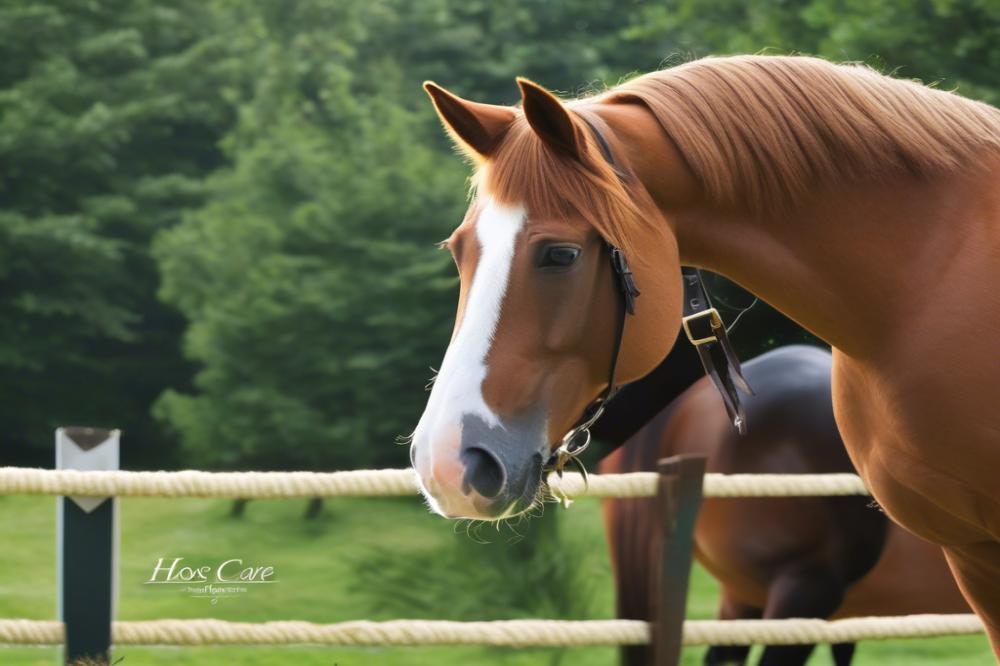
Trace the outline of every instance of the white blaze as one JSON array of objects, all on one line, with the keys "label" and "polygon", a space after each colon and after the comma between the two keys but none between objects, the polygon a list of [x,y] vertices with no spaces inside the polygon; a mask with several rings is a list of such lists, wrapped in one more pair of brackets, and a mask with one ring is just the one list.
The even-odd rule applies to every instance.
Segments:
[{"label": "white blaze", "polygon": [[[424,413],[413,435],[418,470],[429,471],[433,477],[434,461],[453,459],[457,463],[461,424],[464,415],[476,415],[492,427],[499,423],[498,417],[486,404],[482,394],[482,384],[487,374],[486,359],[491,348],[507,288],[517,235],[523,226],[526,216],[523,207],[503,207],[487,199],[475,226],[476,236],[480,246],[479,260],[475,270],[458,331],[448,348],[435,381]],[[438,510],[438,504],[426,491],[428,479],[420,478],[421,486],[433,509]]]}]

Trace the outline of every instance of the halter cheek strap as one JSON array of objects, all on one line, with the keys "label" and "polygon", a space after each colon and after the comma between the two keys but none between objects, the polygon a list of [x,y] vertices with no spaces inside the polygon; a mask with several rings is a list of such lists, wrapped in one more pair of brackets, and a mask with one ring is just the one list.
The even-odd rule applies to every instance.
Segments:
[{"label": "halter cheek strap", "polygon": [[567,463],[573,462],[586,478],[586,471],[576,458],[589,446],[591,439],[590,427],[602,416],[607,404],[618,390],[615,379],[627,315],[635,314],[635,300],[640,294],[624,253],[617,247],[606,241],[604,246],[608,251],[614,276],[621,296],[618,300],[618,313],[607,383],[604,392],[588,407],[579,423],[563,437],[559,447],[553,452],[545,467],[546,471],[556,471],[560,476]]},{"label": "halter cheek strap", "polygon": [[[741,435],[746,433],[745,415],[736,389],[753,394],[742,373],[738,359],[727,337],[725,327],[717,310],[713,308],[702,283],[700,272],[695,268],[683,267],[684,303],[683,327],[691,343],[695,345],[704,368],[721,394],[730,418]],[[567,464],[574,463],[586,479],[586,471],[577,458],[589,445],[591,440],[590,429],[603,413],[607,403],[617,391],[615,379],[627,315],[635,314],[635,300],[640,294],[624,253],[616,246],[605,240],[618,290],[621,295],[608,378],[605,390],[587,409],[578,424],[566,434],[545,465],[545,471],[554,471],[560,475]],[[627,178],[616,164],[609,144],[598,128],[585,118],[581,117],[590,129],[606,161],[622,179]]]}]

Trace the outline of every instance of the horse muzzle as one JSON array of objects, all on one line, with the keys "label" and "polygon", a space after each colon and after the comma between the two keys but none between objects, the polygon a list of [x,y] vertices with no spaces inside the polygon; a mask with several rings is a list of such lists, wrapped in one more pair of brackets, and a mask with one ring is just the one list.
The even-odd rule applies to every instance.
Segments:
[{"label": "horse muzzle", "polygon": [[521,513],[535,504],[541,483],[545,446],[543,437],[544,421],[538,418],[522,419],[491,425],[479,416],[466,414],[462,418],[459,427],[436,429],[425,438],[419,432],[412,445],[411,458],[419,477],[422,489],[432,509],[445,517],[493,520],[507,518]]}]

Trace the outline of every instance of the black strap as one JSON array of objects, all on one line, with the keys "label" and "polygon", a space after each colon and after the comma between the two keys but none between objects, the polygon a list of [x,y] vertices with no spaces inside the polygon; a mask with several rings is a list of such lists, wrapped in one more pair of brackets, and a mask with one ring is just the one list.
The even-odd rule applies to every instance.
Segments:
[{"label": "black strap", "polygon": [[[752,396],[753,392],[742,373],[738,358],[730,342],[721,317],[712,305],[698,269],[689,267],[681,267],[684,293],[684,327],[689,339],[695,347],[706,373],[719,391],[731,420],[740,434],[746,434],[746,418],[737,388]],[[620,178],[625,179],[615,160],[607,139],[593,123],[580,116],[590,129],[604,158]],[[634,302],[626,300],[629,313],[634,312]],[[616,248],[609,245],[614,259]],[[610,398],[610,391],[604,400]],[[612,366],[612,379],[615,370]],[[627,278],[632,279],[630,271]]]},{"label": "black strap", "polygon": [[[622,250],[605,239],[605,245],[609,253],[613,274],[621,296],[619,308],[619,313],[609,371],[608,382],[603,395],[596,404],[605,405],[616,392],[615,376],[623,338],[626,315],[635,314],[635,300],[641,293],[637,286],[632,272]],[[591,130],[601,152],[606,161],[620,177],[625,178],[618,170],[610,145],[602,134],[591,122],[584,118],[585,122]]]},{"label": "black strap", "polygon": [[621,180],[627,180],[626,174],[621,170],[613,156],[610,145],[603,134],[597,128],[592,122],[580,116],[585,123],[591,129],[592,135],[595,139],[604,158],[607,163]]},{"label": "black strap", "polygon": [[[751,389],[742,375],[739,362],[729,342],[719,314],[711,305],[697,269],[682,268],[684,287],[684,328],[698,352],[703,366],[722,395],[728,414],[741,434],[746,432],[744,413],[736,388],[752,394]],[[586,474],[577,457],[591,442],[590,428],[601,416],[606,405],[617,391],[615,380],[627,315],[635,313],[635,300],[640,294],[624,253],[605,238],[605,245],[609,253],[613,272],[620,295],[618,313],[607,384],[602,394],[586,409],[585,413],[546,462],[545,469],[560,474],[567,463],[574,462]],[[625,174],[618,168],[609,144],[604,136],[588,119],[580,117],[590,129],[604,158],[620,178],[626,179]]]},{"label": "black strap", "polygon": [[619,248],[605,241],[610,256],[612,268],[621,297],[618,306],[619,314],[617,323],[607,386],[601,403],[606,403],[616,392],[615,378],[624,332],[626,316],[635,314],[635,300],[641,293],[637,286],[625,256]]},{"label": "black strap", "polygon": [[635,314],[635,300],[640,293],[626,259],[621,250],[609,242],[605,241],[619,293],[616,324],[607,383],[603,392],[585,411],[583,416],[564,438],[562,443],[552,454],[546,464],[546,470],[556,471],[559,475],[567,463],[574,462],[585,476],[586,472],[576,457],[586,449],[591,439],[590,428],[602,415],[607,404],[617,392],[617,386],[615,380],[627,315]]},{"label": "black strap", "polygon": [[725,327],[717,310],[713,307],[703,284],[700,272],[697,268],[682,267],[684,308],[683,313],[683,326],[689,340],[696,348],[706,373],[720,392],[729,417],[740,434],[746,434],[746,423],[745,414],[737,389],[751,395],[753,391],[742,374],[739,361],[728,338]]}]

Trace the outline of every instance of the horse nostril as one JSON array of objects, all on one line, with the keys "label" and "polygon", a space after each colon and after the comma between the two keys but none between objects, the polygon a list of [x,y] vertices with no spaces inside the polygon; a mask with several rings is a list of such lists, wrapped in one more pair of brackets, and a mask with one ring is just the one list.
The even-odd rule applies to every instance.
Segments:
[{"label": "horse nostril", "polygon": [[470,487],[486,499],[493,499],[501,493],[506,481],[506,473],[500,462],[492,453],[481,447],[470,447],[463,450],[460,457],[465,469],[463,481],[463,487],[467,492]]}]

